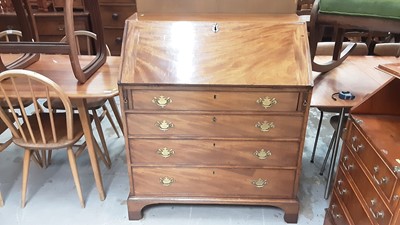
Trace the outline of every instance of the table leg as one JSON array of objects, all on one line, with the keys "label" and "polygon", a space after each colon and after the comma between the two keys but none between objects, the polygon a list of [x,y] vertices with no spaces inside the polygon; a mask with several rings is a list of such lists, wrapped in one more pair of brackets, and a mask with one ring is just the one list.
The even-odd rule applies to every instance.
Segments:
[{"label": "table leg", "polygon": [[332,180],[334,173],[337,155],[339,146],[340,138],[342,133],[342,129],[340,129],[342,126],[345,115],[345,108],[341,108],[341,110],[339,116],[339,121],[337,130],[334,144],[333,149],[331,162],[329,168],[327,183],[325,189],[325,193],[324,195],[325,199],[328,199],[331,191]]},{"label": "table leg", "polygon": [[75,101],[75,103],[78,109],[80,118],[82,123],[83,133],[84,131],[85,138],[92,167],[94,175],[96,186],[98,190],[100,196],[100,200],[104,200],[105,196],[102,179],[97,159],[94,146],[94,145],[98,143],[94,141],[93,133],[92,132],[91,125],[88,112],[86,100],[84,99],[80,99]]}]

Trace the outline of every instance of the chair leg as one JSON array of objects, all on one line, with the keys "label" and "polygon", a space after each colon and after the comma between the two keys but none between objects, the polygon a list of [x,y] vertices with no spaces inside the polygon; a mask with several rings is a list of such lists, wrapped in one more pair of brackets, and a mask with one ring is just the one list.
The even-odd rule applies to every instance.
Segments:
[{"label": "chair leg", "polygon": [[108,168],[112,167],[111,166],[111,161],[108,150],[106,140],[105,142],[105,137],[102,129],[101,122],[97,114],[96,110],[92,110],[93,119],[94,119],[97,130],[98,133],[103,147],[103,153],[100,149],[99,155],[100,157],[107,167]]},{"label": "chair leg", "polygon": [[0,194],[0,207],[3,207],[4,205],[3,197],[2,196],[1,191]]},{"label": "chair leg", "polygon": [[105,112],[105,114],[114,130],[118,138],[120,137],[118,130],[110,114],[110,112],[107,106],[105,105],[102,106],[102,107]]},{"label": "chair leg", "polygon": [[115,101],[115,97],[110,97],[112,98],[108,98],[109,103],[112,109],[116,119],[118,123],[123,134],[124,134],[124,132],[122,120],[121,115],[118,109],[117,105]]},{"label": "chair leg", "polygon": [[81,187],[79,177],[78,171],[76,163],[75,155],[71,147],[69,146],[67,150],[70,166],[72,173],[78,196],[82,207],[83,209],[85,206],[85,204],[83,199]]},{"label": "chair leg", "polygon": [[22,184],[21,203],[21,207],[23,208],[25,207],[26,197],[27,185],[29,172],[30,160],[32,153],[33,150],[27,149],[25,149],[23,163],[22,180]]},{"label": "chair leg", "polygon": [[336,139],[335,137],[336,137],[337,130],[335,130],[333,134],[328,148],[322,165],[321,168],[320,173],[318,174],[323,175],[323,173],[325,169],[327,162],[327,161],[329,157],[334,143],[335,143]]},{"label": "chair leg", "polygon": [[312,154],[310,161],[312,163],[314,163],[314,159],[317,145],[319,137],[320,131],[321,126],[323,118],[323,111],[320,111],[320,117],[317,129],[317,131],[314,144]]}]

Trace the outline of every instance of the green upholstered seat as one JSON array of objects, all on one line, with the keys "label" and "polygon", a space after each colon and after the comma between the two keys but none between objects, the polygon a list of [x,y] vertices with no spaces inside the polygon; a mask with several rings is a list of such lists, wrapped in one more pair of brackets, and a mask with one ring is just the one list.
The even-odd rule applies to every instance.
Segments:
[{"label": "green upholstered seat", "polygon": [[319,9],[320,13],[336,14],[341,15],[358,16],[373,17],[391,19],[395,19],[400,20],[400,0],[346,0],[342,1],[334,0],[320,0],[320,7]]}]

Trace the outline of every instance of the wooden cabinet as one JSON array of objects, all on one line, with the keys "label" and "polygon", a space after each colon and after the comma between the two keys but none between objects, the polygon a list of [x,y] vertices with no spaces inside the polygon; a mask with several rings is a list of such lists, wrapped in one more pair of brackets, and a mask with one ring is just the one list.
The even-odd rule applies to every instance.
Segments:
[{"label": "wooden cabinet", "polygon": [[342,149],[336,181],[334,185],[333,196],[328,210],[326,216],[333,220],[335,225],[348,224],[353,225],[363,224],[396,225],[400,223],[400,181],[399,177],[400,169],[400,113],[399,94],[400,80],[393,78],[370,96],[359,105],[352,109],[350,116],[351,119],[347,126],[347,134]]},{"label": "wooden cabinet", "polygon": [[100,9],[104,31],[105,41],[108,46],[110,50],[112,55],[120,55],[121,51],[123,33],[125,20],[136,12],[136,0],[99,0]]},{"label": "wooden cabinet", "polygon": [[185,18],[169,15],[141,14],[129,18],[126,23],[123,50],[123,60],[119,85],[121,104],[123,115],[130,186],[128,201],[129,219],[142,219],[142,209],[147,205],[163,203],[194,204],[223,204],[268,205],[279,207],[285,211],[285,220],[292,223],[297,221],[299,209],[298,192],[303,147],[312,86],[306,27],[295,15],[248,15],[244,16],[224,15],[191,16]]},{"label": "wooden cabinet", "polygon": [[[37,25],[39,37],[40,41],[51,42],[59,42],[65,35],[63,14],[55,12],[37,12],[33,14]],[[13,29],[20,30],[19,23],[14,13],[0,13],[0,31],[9,29]],[[88,17],[88,13],[84,12],[75,12],[74,17],[75,29],[86,30],[91,30]]]}]

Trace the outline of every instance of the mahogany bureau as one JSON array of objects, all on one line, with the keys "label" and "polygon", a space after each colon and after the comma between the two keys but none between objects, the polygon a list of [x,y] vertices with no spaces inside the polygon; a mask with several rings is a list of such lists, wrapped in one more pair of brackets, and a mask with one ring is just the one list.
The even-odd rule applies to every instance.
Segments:
[{"label": "mahogany bureau", "polygon": [[325,225],[331,224],[340,225],[400,225],[400,181],[399,177],[400,173],[400,112],[399,95],[400,80],[393,78],[358,105],[350,110],[350,121],[347,125],[345,138],[340,158],[338,171],[330,204],[325,217]]},{"label": "mahogany bureau", "polygon": [[127,159],[130,181],[130,191],[128,199],[129,219],[142,219],[142,209],[147,205],[164,203],[177,204],[216,204],[269,205],[282,208],[285,212],[284,220],[291,223],[297,223],[299,208],[298,193],[301,163],[312,85],[306,25],[295,15],[201,15],[181,17],[170,15],[141,14],[130,17],[126,22],[119,87],[125,134]]}]

